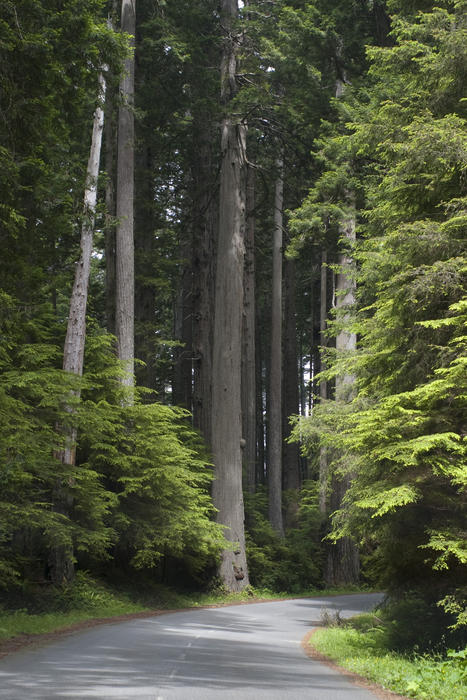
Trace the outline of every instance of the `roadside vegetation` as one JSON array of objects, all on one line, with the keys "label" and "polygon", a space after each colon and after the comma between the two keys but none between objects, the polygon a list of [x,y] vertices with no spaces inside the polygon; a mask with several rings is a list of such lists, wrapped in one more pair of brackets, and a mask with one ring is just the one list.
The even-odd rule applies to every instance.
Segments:
[{"label": "roadside vegetation", "polygon": [[[425,627],[418,625],[414,628],[414,622],[416,603],[412,600],[405,603],[408,614],[405,622],[395,619],[394,610],[390,606],[373,613],[363,614],[346,621],[324,610],[322,620],[326,628],[317,630],[310,640],[312,648],[334,661],[341,667],[359,675],[385,688],[408,697],[423,700],[464,700],[467,696],[467,648],[461,649],[455,646],[455,633],[448,639],[439,637],[436,632],[434,620],[427,617]],[[409,647],[409,643],[414,634],[419,635],[420,643]]]},{"label": "roadside vegetation", "polygon": [[[37,635],[50,633],[65,629],[83,622],[147,612],[182,609],[184,608],[279,599],[290,597],[290,593],[273,591],[268,588],[258,588],[250,587],[239,593],[228,593],[221,587],[202,592],[178,592],[171,588],[142,579],[138,581],[137,587],[127,581],[120,581],[118,587],[110,586],[95,579],[87,573],[78,571],[73,582],[63,587],[30,586],[19,594],[5,598],[0,609],[0,643],[25,635]],[[322,591],[314,590],[303,590],[293,595],[311,596],[316,595],[334,595],[355,591],[352,587]]]}]

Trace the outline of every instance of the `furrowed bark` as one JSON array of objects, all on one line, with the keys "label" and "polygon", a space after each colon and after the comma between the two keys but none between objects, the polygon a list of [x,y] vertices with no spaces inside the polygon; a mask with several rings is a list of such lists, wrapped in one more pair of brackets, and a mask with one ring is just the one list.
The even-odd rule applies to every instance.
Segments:
[{"label": "furrowed bark", "polygon": [[[133,228],[134,184],[134,116],[133,112],[134,96],[134,57],[130,56],[125,62],[123,75],[120,84],[120,96],[121,102],[118,115],[117,189],[116,196],[116,213],[117,217],[116,238],[116,328],[118,356],[124,364],[126,375],[122,383],[132,387],[134,383],[134,232]],[[133,37],[134,47],[135,23],[135,8],[136,0],[122,0],[121,21],[121,30]]]},{"label": "furrowed bark", "polygon": [[255,258],[255,171],[249,166],[247,174],[247,212],[245,246],[244,293],[243,342],[242,351],[242,400],[243,434],[244,443],[243,454],[246,476],[246,483],[249,493],[255,493],[256,484],[256,344]]},{"label": "furrowed bark", "polygon": [[225,537],[234,544],[222,553],[219,573],[227,589],[237,592],[249,584],[245,548],[243,494],[242,490],[241,421],[241,342],[242,326],[246,166],[246,125],[232,116],[229,103],[236,93],[237,38],[234,34],[234,22],[237,16],[237,0],[223,0],[221,10],[221,22],[226,32],[221,67],[221,98],[227,111],[221,126],[221,158],[219,217],[219,232],[217,258],[213,359],[212,446],[215,468],[215,480],[213,486],[213,502],[218,511],[217,520],[225,526]]},{"label": "furrowed bark", "polygon": [[280,535],[284,535],[282,512],[282,271],[283,207],[283,160],[278,158],[277,165],[278,172],[275,189],[273,251],[272,298],[271,321],[271,343],[269,397],[268,479],[269,499],[269,520],[272,526]]}]

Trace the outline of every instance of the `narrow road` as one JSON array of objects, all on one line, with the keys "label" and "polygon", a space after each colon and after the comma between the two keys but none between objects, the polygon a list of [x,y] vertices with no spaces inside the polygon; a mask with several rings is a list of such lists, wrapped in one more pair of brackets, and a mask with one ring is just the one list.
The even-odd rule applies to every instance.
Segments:
[{"label": "narrow road", "polygon": [[374,700],[375,696],[371,691],[355,686],[345,676],[306,656],[300,644],[306,633],[319,623],[323,609],[340,611],[341,615],[347,617],[372,608],[383,597],[378,594],[357,594],[327,598],[302,599],[188,611],[106,625],[73,634],[59,641],[17,652],[0,660],[0,698],[7,700],[45,700],[77,698],[163,700]]}]

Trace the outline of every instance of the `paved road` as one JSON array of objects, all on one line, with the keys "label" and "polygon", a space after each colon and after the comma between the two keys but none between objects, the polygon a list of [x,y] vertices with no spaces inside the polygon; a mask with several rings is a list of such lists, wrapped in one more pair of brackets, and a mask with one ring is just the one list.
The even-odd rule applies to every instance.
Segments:
[{"label": "paved road", "polygon": [[164,700],[375,700],[374,694],[351,683],[342,675],[307,657],[300,645],[305,634],[318,623],[323,609],[340,609],[342,616],[350,616],[373,607],[382,596],[376,594],[359,594],[319,599],[302,599],[211,609],[192,610],[92,628],[40,647],[26,649],[0,660],[0,699],[5,700],[48,700],[78,698]]}]

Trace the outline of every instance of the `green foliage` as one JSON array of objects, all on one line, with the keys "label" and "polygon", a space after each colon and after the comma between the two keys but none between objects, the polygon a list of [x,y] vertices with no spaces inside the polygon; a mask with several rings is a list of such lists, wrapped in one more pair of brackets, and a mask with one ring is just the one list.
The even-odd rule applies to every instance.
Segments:
[{"label": "green foliage", "polygon": [[297,215],[296,232],[329,237],[345,216],[348,200],[338,172],[345,167],[352,174],[351,185],[359,197],[360,239],[355,253],[358,265],[358,307],[347,321],[347,329],[359,335],[358,353],[328,353],[326,379],[354,375],[357,395],[350,405],[331,402],[316,410],[313,419],[296,428],[314,450],[317,436],[334,456],[334,470],[350,477],[351,483],[341,510],[333,514],[334,539],[348,534],[360,542],[369,573],[399,599],[402,591],[419,591],[421,609],[433,612],[440,597],[459,618],[439,618],[439,636],[448,628],[465,626],[464,607],[456,603],[467,579],[465,543],[467,454],[465,440],[467,422],[466,359],[467,348],[465,216],[466,204],[465,168],[467,147],[462,85],[467,67],[465,5],[449,1],[415,16],[393,18],[393,46],[370,49],[369,83],[363,92],[348,95],[346,122],[339,135],[323,140],[322,151],[326,170]]},{"label": "green foliage", "polygon": [[316,482],[305,483],[300,493],[299,502],[295,506],[297,512],[295,524],[287,530],[285,538],[281,538],[272,528],[267,518],[267,496],[264,490],[260,490],[253,496],[248,497],[246,503],[247,522],[249,526],[247,532],[247,551],[250,579],[253,586],[265,588],[271,591],[297,593],[310,588],[319,587],[322,577],[322,568],[323,552],[319,541],[320,537],[321,518],[318,507]]},{"label": "green foliage", "polygon": [[452,649],[442,654],[420,654],[406,655],[394,652],[387,640],[385,624],[378,611],[378,617],[371,615],[359,616],[348,621],[342,626],[316,631],[311,641],[312,646],[348,670],[366,678],[394,692],[422,700],[461,700],[464,696],[466,676],[465,665],[466,649],[456,650]]},{"label": "green foliage", "polygon": [[124,49],[122,40],[107,28],[103,0],[57,2],[53,0],[26,0],[19,2],[3,2],[0,24],[0,100],[1,104],[0,137],[0,241],[3,250],[8,250],[8,260],[4,255],[0,264],[1,288],[27,303],[59,285],[71,249],[74,261],[77,228],[82,206],[82,197],[97,84],[97,74],[105,62],[118,71]]},{"label": "green foliage", "polygon": [[[198,436],[190,429],[183,411],[152,403],[127,405],[119,378],[121,372],[114,357],[111,337],[98,330],[89,333],[86,355],[87,369],[82,380],[59,369],[61,350],[46,337],[54,332],[50,325],[46,331],[47,313],[36,308],[34,318],[3,294],[3,329],[0,353],[0,410],[2,417],[0,478],[2,486],[0,500],[1,537],[0,541],[1,581],[5,587],[25,577],[41,580],[46,576],[47,552],[53,544],[73,545],[77,559],[95,563],[115,556],[123,565],[144,568],[156,567],[167,556],[178,559],[193,576],[213,562],[223,543],[221,528],[214,523],[209,491],[212,476]],[[64,466],[58,457],[65,437],[56,427],[72,424],[79,432],[76,467]],[[56,507],[57,483],[71,505],[67,514]],[[70,397],[80,385],[82,399],[70,414]],[[36,335],[36,343],[21,342],[27,333]]]}]

